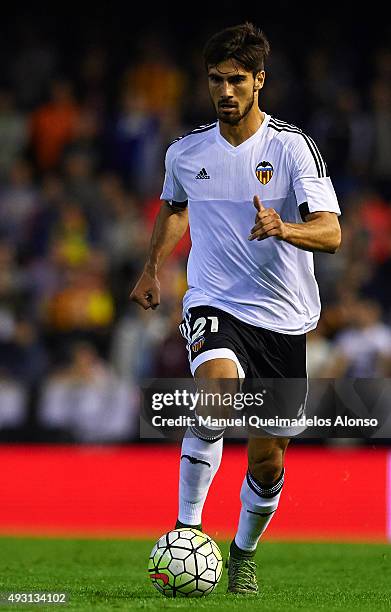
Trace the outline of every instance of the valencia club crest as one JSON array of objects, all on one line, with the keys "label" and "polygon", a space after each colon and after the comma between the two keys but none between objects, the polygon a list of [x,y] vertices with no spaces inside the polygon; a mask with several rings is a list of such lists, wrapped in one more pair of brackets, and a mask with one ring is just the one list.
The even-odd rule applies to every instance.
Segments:
[{"label": "valencia club crest", "polygon": [[271,163],[266,161],[261,161],[257,166],[255,172],[258,179],[263,185],[266,185],[271,179],[272,178],[274,169]]},{"label": "valencia club crest", "polygon": [[205,341],[205,338],[203,337],[200,338],[195,340],[191,345],[191,350],[194,352],[198,352],[202,347]]}]

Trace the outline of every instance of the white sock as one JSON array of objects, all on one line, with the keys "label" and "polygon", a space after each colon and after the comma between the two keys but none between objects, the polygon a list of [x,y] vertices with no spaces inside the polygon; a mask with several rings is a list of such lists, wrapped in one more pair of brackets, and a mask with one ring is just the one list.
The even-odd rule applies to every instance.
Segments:
[{"label": "white sock", "polygon": [[180,468],[179,493],[179,509],[178,518],[181,523],[192,525],[196,525],[201,524],[201,517],[203,508],[210,485],[219,467],[221,461],[223,445],[223,437],[213,442],[208,442],[197,437],[190,428],[188,429],[182,442]]},{"label": "white sock", "polygon": [[235,538],[236,545],[241,549],[247,551],[255,551],[260,537],[264,532],[273,517],[278,505],[284,480],[284,472],[283,470],[278,480],[270,487],[262,486],[248,471],[242,485],[240,496],[242,504],[238,528]]}]

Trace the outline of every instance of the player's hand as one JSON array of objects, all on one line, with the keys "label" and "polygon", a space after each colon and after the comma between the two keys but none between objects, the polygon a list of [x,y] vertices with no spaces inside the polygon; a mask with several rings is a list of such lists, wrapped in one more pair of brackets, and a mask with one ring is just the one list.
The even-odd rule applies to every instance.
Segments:
[{"label": "player's hand", "polygon": [[130,294],[129,299],[141,305],[146,310],[150,308],[155,309],[160,305],[160,284],[156,276],[145,269],[143,273]]},{"label": "player's hand", "polygon": [[256,239],[261,240],[271,237],[275,237],[280,240],[284,240],[287,234],[287,230],[285,225],[276,211],[272,208],[265,208],[262,204],[259,197],[256,194],[253,199],[254,206],[257,211],[255,219],[255,225],[252,227],[251,232],[248,238],[251,241]]}]

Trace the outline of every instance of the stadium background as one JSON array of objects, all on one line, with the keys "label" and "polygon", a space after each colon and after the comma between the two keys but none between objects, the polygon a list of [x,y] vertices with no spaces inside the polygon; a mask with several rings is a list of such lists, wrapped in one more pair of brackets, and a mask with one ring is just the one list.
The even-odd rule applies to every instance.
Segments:
[{"label": "stadium background", "polygon": [[[273,46],[261,101],[262,109],[304,129],[316,140],[328,164],[342,208],[343,245],[335,256],[314,256],[324,311],[317,331],[309,335],[309,374],[313,377],[390,377],[391,365],[391,71],[390,27],[369,14],[310,19],[298,10],[289,15],[280,1],[271,8],[241,13],[233,4],[224,3],[224,15],[204,15],[205,6],[192,6],[193,18],[168,11],[166,15],[137,14],[101,6],[92,15],[59,8],[56,16],[22,13],[2,20],[0,44],[0,372],[0,532],[5,533],[73,533],[153,535],[170,528],[175,515],[178,446],[141,443],[138,438],[138,383],[145,377],[188,377],[186,354],[178,332],[189,239],[183,241],[161,273],[162,303],[157,312],[145,312],[128,302],[128,292],[142,267],[162,185],[164,152],[169,141],[196,125],[213,120],[200,52],[206,37],[216,29],[251,19],[265,30]],[[321,445],[294,442],[288,456],[287,483],[281,510],[267,534],[272,537],[391,538],[390,461],[387,441],[359,445],[348,440]],[[228,447],[206,510],[212,536],[231,534],[239,510],[237,494],[245,465],[244,446],[237,444]],[[155,511],[157,498],[162,500],[158,525]],[[371,516],[362,516],[371,498]]]}]

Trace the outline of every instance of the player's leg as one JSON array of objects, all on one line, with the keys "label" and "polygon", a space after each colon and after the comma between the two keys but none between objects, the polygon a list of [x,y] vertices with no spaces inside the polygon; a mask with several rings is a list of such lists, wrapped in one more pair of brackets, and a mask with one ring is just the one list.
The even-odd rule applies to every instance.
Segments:
[{"label": "player's leg", "polygon": [[[261,381],[269,389],[269,407],[265,406],[272,414],[292,419],[299,417],[304,408],[307,394],[306,351],[306,342],[305,335],[291,336],[260,328],[256,330],[243,325],[242,334],[249,356],[250,388],[255,392]],[[277,508],[284,480],[284,458],[289,439],[302,431],[301,427],[278,427],[264,430],[274,437],[266,438],[250,434],[248,445],[248,470],[243,482],[241,493],[242,506],[237,534],[232,546],[233,551],[240,555],[240,549],[247,558],[254,556],[259,538],[266,529]]]},{"label": "player's leg", "polygon": [[[179,494],[179,509],[177,527],[190,526],[201,528],[202,514],[203,507],[212,481],[220,465],[222,454],[224,429],[210,428],[197,424],[187,430],[182,443],[180,467]],[[232,382],[238,379],[238,372],[236,363],[230,359],[212,359],[202,363],[195,371],[194,376],[204,382],[209,380],[213,386],[213,392],[222,394],[226,392],[227,386],[232,388]]]},{"label": "player's leg", "polygon": [[[224,387],[238,384],[239,376],[243,379],[246,365],[242,358],[241,339],[237,333],[235,318],[220,310],[206,305],[188,309],[179,329],[187,342],[191,372],[196,379],[213,383],[215,392],[220,390],[215,387],[225,381]],[[221,462],[224,429],[204,427],[197,421],[195,426],[189,428],[184,437],[181,450],[179,496],[179,510],[177,526],[201,526],[202,511],[209,488]]]},{"label": "player's leg", "polygon": [[251,437],[248,444],[248,469],[242,485],[240,497],[242,505],[237,533],[232,543],[231,553],[249,558],[254,556],[259,539],[266,529],[277,509],[284,481],[284,455],[289,442],[288,438],[263,438]]},{"label": "player's leg", "polygon": [[248,469],[242,485],[240,496],[242,506],[236,535],[230,546],[230,555],[228,567],[229,573],[229,582],[228,591],[236,593],[257,593],[256,566],[252,560],[255,555],[259,539],[266,529],[277,509],[284,481],[284,455],[289,442],[288,438],[268,438],[250,437],[248,445]]}]

